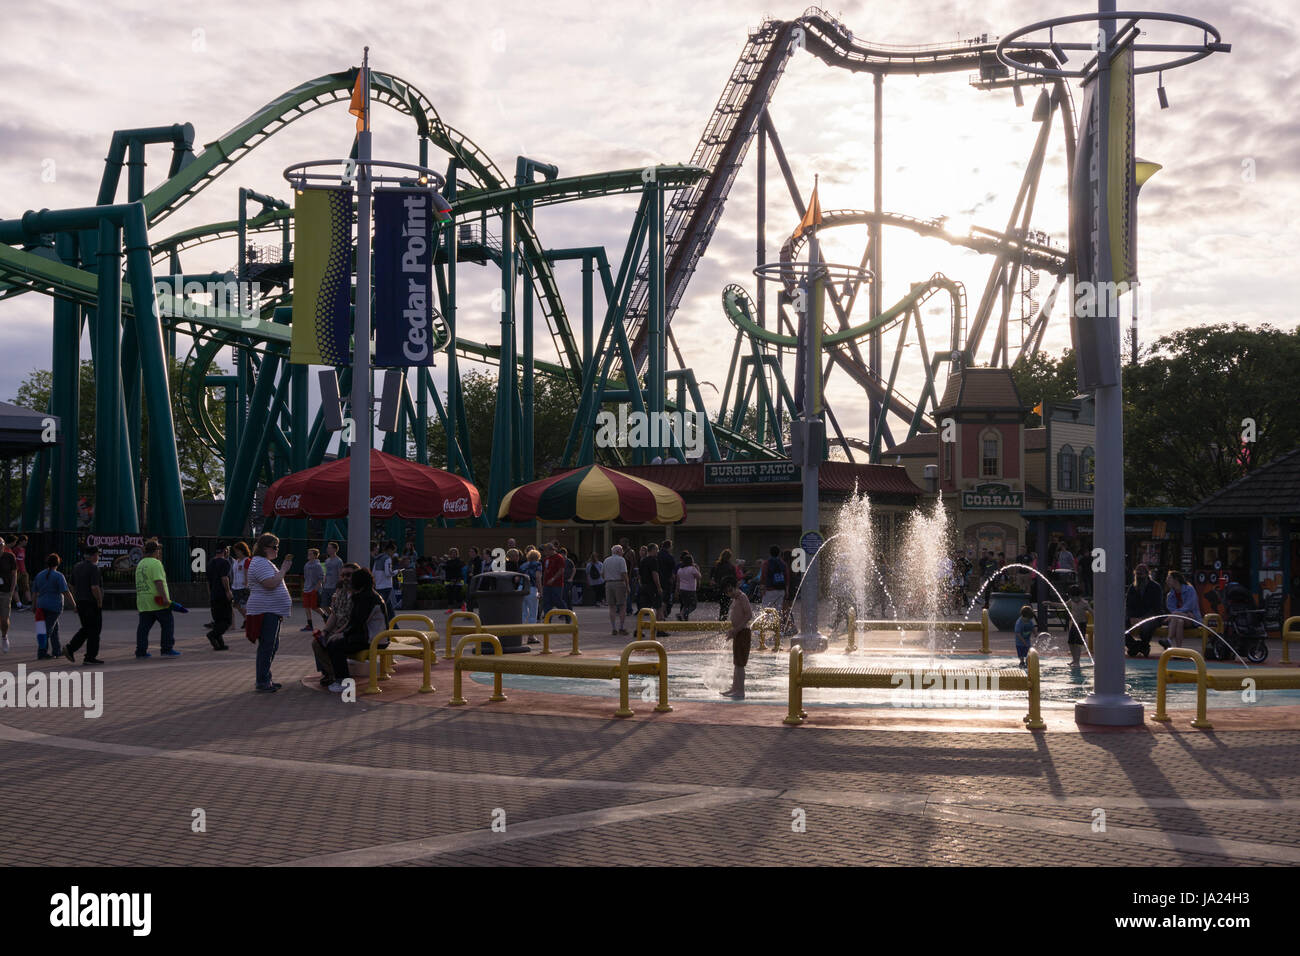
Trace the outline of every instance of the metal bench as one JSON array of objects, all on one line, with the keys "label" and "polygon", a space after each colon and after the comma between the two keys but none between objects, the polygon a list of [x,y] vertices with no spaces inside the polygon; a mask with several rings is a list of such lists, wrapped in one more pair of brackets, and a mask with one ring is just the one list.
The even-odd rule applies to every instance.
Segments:
[{"label": "metal bench", "polygon": [[[805,667],[802,648],[797,646],[790,651],[788,712],[782,723],[792,726],[800,725],[808,715],[803,706],[803,689],[808,688],[845,688],[915,690],[958,690],[963,689],[1024,690],[1028,692],[1028,712],[1023,721],[1028,729],[1042,729],[1046,726],[1041,715],[1039,658],[1035,649],[1028,650],[1026,669],[1016,668],[965,667],[924,669],[922,687],[903,688],[905,673],[894,667]],[[932,676],[933,680],[927,684],[923,680]]]},{"label": "metal bench", "polygon": [[[363,694],[380,694],[379,680],[388,680],[391,674],[392,659],[399,656],[419,657],[423,663],[423,683],[419,689],[419,693],[432,693],[434,689],[431,683],[431,670],[435,654],[431,638],[424,632],[412,629],[395,629],[389,628],[373,636],[368,650],[349,655],[351,660],[369,663],[369,678]],[[383,640],[388,640],[387,646],[379,646]]]},{"label": "metal bench", "polygon": [[[1160,655],[1157,670],[1157,693],[1156,712],[1152,719],[1159,722],[1169,722],[1173,719],[1166,712],[1166,694],[1168,684],[1195,684],[1197,688],[1197,715],[1190,725],[1199,729],[1212,729],[1213,725],[1207,718],[1207,690],[1226,691],[1240,691],[1245,689],[1244,681],[1252,681],[1251,689],[1300,689],[1300,669],[1290,668],[1233,667],[1207,668],[1204,658],[1191,648],[1169,648]],[[1196,670],[1170,669],[1168,664],[1177,659],[1191,660]]]},{"label": "metal bench", "polygon": [[542,623],[495,625],[483,625],[476,613],[467,611],[455,611],[448,617],[446,643],[446,657],[451,659],[453,638],[475,633],[501,636],[527,636],[540,635],[542,639],[542,655],[550,655],[549,642],[551,635],[571,636],[572,646],[569,656],[580,656],[577,616],[571,610],[555,608],[547,612]]},{"label": "metal bench", "polygon": [[[624,647],[619,659],[593,658],[574,660],[572,656],[549,660],[531,656],[504,654],[499,639],[492,633],[473,632],[462,637],[457,646],[454,662],[453,694],[449,706],[464,706],[468,701],[462,696],[462,673],[468,671],[494,674],[493,693],[489,699],[494,702],[506,700],[502,685],[502,674],[527,674],[556,677],[620,680],[620,704],[613,716],[623,718],[635,716],[629,705],[628,679],[631,674],[657,676],[659,701],[654,712],[671,712],[673,708],[668,704],[668,669],[666,649],[657,641],[634,641]],[[651,651],[657,654],[657,660],[632,660],[631,655],[639,651]],[[477,654],[477,645],[481,642],[492,644],[495,652],[490,655]],[[474,649],[467,654],[466,647]]]},{"label": "metal bench", "polygon": [[982,609],[980,621],[965,621],[875,620],[857,621],[855,609],[850,608],[848,614],[848,643],[845,651],[850,652],[857,650],[856,633],[859,628],[866,630],[906,630],[977,631],[981,633],[981,653],[990,654],[989,644],[990,624],[987,609]]},{"label": "metal bench", "polygon": [[[1220,640],[1214,634],[1222,634],[1224,625],[1221,616],[1213,611],[1204,615],[1203,624],[1199,626],[1187,621],[1183,639],[1201,639],[1201,655],[1205,655],[1210,642]],[[1087,614],[1086,634],[1085,638],[1090,654],[1093,650],[1093,641],[1094,627],[1092,611]],[[1168,626],[1161,626],[1152,631],[1152,642],[1168,637]]]}]

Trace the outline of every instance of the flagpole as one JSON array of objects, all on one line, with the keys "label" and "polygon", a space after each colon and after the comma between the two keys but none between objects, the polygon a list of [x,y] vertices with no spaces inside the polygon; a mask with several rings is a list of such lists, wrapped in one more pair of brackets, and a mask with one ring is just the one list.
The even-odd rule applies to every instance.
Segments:
[{"label": "flagpole", "polygon": [[819,421],[821,374],[819,335],[825,282],[820,274],[821,259],[817,235],[820,206],[818,195],[819,176],[815,176],[815,184],[808,211],[811,216],[811,230],[808,265],[803,282],[806,291],[800,352],[803,369],[803,416],[799,426],[802,432],[801,491],[801,527],[799,545],[806,555],[800,591],[800,631],[790,640],[808,652],[818,652],[826,649],[828,641],[818,630],[819,604],[819,569],[813,558],[821,546],[819,468],[823,452],[821,429],[815,427]]},{"label": "flagpole", "polygon": [[369,567],[370,512],[370,462],[373,433],[370,356],[371,300],[371,143],[368,50],[365,46],[360,78],[363,95],[362,129],[358,132],[357,166],[358,224],[357,269],[351,404],[353,430],[349,469],[348,559],[364,568]]}]

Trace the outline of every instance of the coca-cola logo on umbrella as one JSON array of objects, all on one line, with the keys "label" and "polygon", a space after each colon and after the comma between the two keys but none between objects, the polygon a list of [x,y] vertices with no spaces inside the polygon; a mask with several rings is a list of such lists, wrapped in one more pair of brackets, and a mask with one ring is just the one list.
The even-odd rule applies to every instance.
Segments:
[{"label": "coca-cola logo on umbrella", "polygon": [[443,509],[446,514],[470,514],[470,503],[468,497],[463,496],[456,499],[445,499],[443,503]]},{"label": "coca-cola logo on umbrella", "polygon": [[296,510],[300,508],[300,494],[295,494],[290,496],[281,496],[276,498],[275,503],[275,508],[279,510]]},{"label": "coca-cola logo on umbrella", "polygon": [[371,498],[370,503],[370,507],[372,511],[392,511],[394,507],[394,497],[390,495],[376,495]]}]

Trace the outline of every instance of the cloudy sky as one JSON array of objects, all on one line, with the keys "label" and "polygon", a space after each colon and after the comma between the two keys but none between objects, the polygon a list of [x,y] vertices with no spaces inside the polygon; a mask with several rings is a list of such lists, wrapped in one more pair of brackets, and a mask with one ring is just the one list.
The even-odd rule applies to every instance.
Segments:
[{"label": "cloudy sky", "polygon": [[[510,172],[518,153],[558,165],[562,175],[688,160],[748,34],[773,8],[749,2],[626,4],[483,2],[474,5],[313,3],[45,2],[40,17],[18,12],[17,0],[0,0],[6,10],[7,94],[0,115],[0,215],[93,204],[113,130],[191,121],[199,145],[212,141],[284,91],[312,77],[354,66],[368,43],[374,68],[409,80],[433,101],[444,122],[465,134]],[[1155,77],[1137,78],[1138,155],[1165,165],[1142,193],[1140,263],[1149,303],[1141,316],[1143,340],[1183,326],[1229,320],[1291,328],[1297,324],[1300,172],[1300,91],[1291,62],[1300,16],[1281,5],[1185,1],[1177,9],[1216,24],[1234,51],[1165,75],[1171,109],[1158,109]],[[1004,228],[1033,140],[1032,91],[1018,109],[1009,91],[977,92],[964,74],[887,78],[885,85],[884,206],[889,211]],[[822,208],[868,208],[872,202],[872,82],[797,51],[770,109],[804,193],[820,173]],[[752,150],[712,242],[672,325],[685,357],[701,380],[723,386],[734,331],[720,312],[719,292],[730,281],[754,290],[756,170]],[[1087,9],[1073,0],[998,0],[982,4],[913,0],[907,4],[853,3],[833,12],[859,37],[900,45],[1004,34],[1030,22]],[[269,140],[153,233],[155,239],[201,223],[235,218],[239,186],[288,197],[281,170],[295,161],[347,155],[353,122],[339,104],[313,114]],[[889,230],[884,239],[883,301],[890,304],[937,270],[964,283],[972,310],[988,276],[989,260],[939,241]],[[636,201],[612,198],[538,210],[537,229],[547,247],[606,245],[617,268]],[[0,398],[10,399],[30,369],[49,366],[50,301],[30,295],[0,303]],[[499,325],[490,300],[498,275],[471,264],[461,272],[460,333],[490,343]],[[1065,241],[1066,206],[1064,154],[1057,126],[1039,192],[1033,226]],[[414,161],[417,139],[407,118],[377,109],[375,156]],[[867,432],[863,394],[839,371],[827,395],[849,434]],[[771,161],[767,243],[771,258],[797,220]],[[826,237],[828,258],[857,262],[866,230],[846,228]],[[187,271],[230,268],[236,260],[233,244],[210,246],[183,263]],[[570,314],[580,317],[580,270],[558,266]],[[946,307],[935,299],[926,324],[931,345],[946,336]],[[1045,343],[1055,353],[1069,343],[1060,306]],[[150,153],[149,187],[163,176],[171,150]],[[916,348],[909,348],[903,371],[914,390]],[[803,9],[794,5],[775,14],[794,18]]]}]

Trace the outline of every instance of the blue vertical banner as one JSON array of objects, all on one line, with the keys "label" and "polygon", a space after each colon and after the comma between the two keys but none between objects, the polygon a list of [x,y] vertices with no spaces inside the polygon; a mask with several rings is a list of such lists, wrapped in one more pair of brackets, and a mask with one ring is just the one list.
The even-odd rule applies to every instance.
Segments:
[{"label": "blue vertical banner", "polygon": [[432,190],[408,188],[376,190],[374,194],[374,295],[375,367],[431,366],[434,362],[435,338],[432,322],[434,293],[432,269],[436,240],[437,211]]}]

